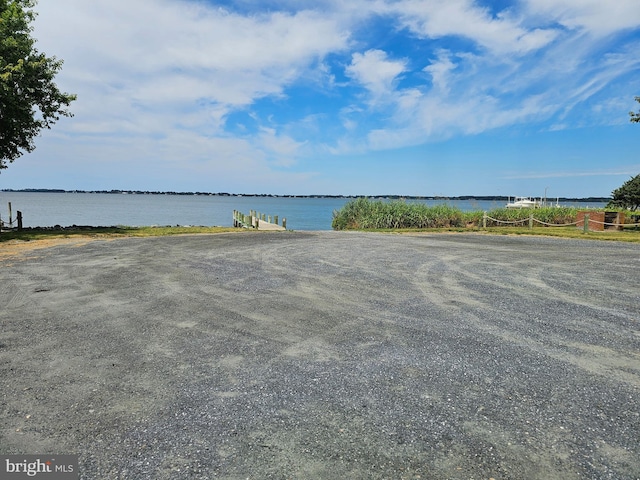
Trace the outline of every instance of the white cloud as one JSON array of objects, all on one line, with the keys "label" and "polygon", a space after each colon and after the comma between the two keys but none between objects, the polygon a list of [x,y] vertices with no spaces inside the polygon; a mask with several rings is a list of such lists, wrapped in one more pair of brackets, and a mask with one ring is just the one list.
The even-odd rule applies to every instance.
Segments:
[{"label": "white cloud", "polygon": [[[279,175],[313,152],[351,153],[416,145],[462,135],[475,135],[488,130],[535,120],[535,130],[572,129],[580,115],[615,117],[615,106],[600,94],[639,68],[638,41],[615,42],[616,34],[640,26],[639,0],[618,0],[614,3],[592,0],[523,0],[502,11],[491,10],[479,0],[370,0],[301,2],[284,0],[256,10],[252,1],[229,2],[239,9],[225,10],[210,2],[195,0],[40,0],[36,8],[40,15],[34,33],[40,49],[66,61],[56,81],[63,90],[79,94],[72,107],[75,118],[62,120],[54,131],[55,138],[74,138],[60,154],[85,158],[126,155],[131,164],[151,162],[200,173],[220,171],[231,177],[246,168],[263,175]],[[622,85],[614,92],[619,100],[629,94]]]},{"label": "white cloud", "polygon": [[310,63],[331,52],[346,48],[348,34],[335,20],[312,11],[302,11],[292,14],[277,12],[253,16],[243,16],[194,2],[159,0],[138,0],[134,2],[119,0],[88,2],[81,0],[56,0],[56,2],[40,2],[36,34],[42,44],[66,61],[60,80],[70,90],[79,93],[78,106],[92,97],[104,95],[105,90],[154,109],[159,105],[193,104],[203,100],[228,106],[245,106],[264,96],[281,94],[284,88],[298,77]]},{"label": "white cloud", "polygon": [[617,176],[624,175],[635,176],[640,169],[640,164],[634,165],[605,170],[581,171],[542,172],[536,173],[526,173],[507,176],[503,176],[502,178],[511,180],[518,179],[539,179],[562,178],[596,177],[611,176]]},{"label": "white cloud", "polygon": [[273,159],[273,164],[278,166],[289,167],[295,164],[295,158],[303,144],[302,142],[297,142],[289,136],[277,133],[274,128],[262,127],[258,137],[259,143],[269,158]]},{"label": "white cloud", "polygon": [[[424,83],[411,89],[414,94],[396,88],[387,90],[385,98],[396,107],[385,124],[371,128],[367,136],[368,149],[386,149],[439,140],[462,134],[473,135],[492,129],[533,121],[540,122],[556,117],[566,126],[566,117],[580,105],[584,105],[614,82],[640,67],[640,59],[637,55],[637,44],[630,44],[613,52],[603,54],[603,44],[589,37],[584,29],[571,32],[559,26],[557,16],[539,11],[532,15],[513,9],[495,14],[471,0],[435,1],[402,0],[376,4],[379,11],[395,16],[416,36],[423,39],[461,36],[472,40],[486,49],[471,52],[464,44],[452,43],[450,49],[437,51],[435,59],[422,70],[431,77],[431,85]],[[603,7],[597,7],[606,24],[619,28],[640,25],[635,12],[630,16],[634,21],[618,22],[620,10],[629,10],[630,2],[624,2],[612,12],[605,12]],[[362,142],[343,138],[337,145],[349,152],[351,143],[357,151],[363,149]],[[577,11],[580,1],[570,2],[547,2],[551,5],[563,4]],[[403,73],[409,75],[408,67]]]},{"label": "white cloud", "polygon": [[516,16],[509,10],[502,11],[496,16],[491,15],[487,8],[482,7],[472,0],[401,0],[386,3],[384,9],[390,14],[397,15],[402,25],[408,28],[416,35],[429,38],[440,38],[448,36],[459,36],[467,38],[496,54],[516,53],[521,54],[536,50],[552,42],[558,33],[551,28],[530,28],[522,24],[522,19]]},{"label": "white cloud", "polygon": [[640,23],[640,6],[637,0],[617,0],[613,1],[591,0],[526,0],[526,7],[529,14],[541,16],[549,21],[555,21],[570,29],[583,29],[595,36],[603,36],[616,31],[631,28],[637,28]]},{"label": "white cloud", "polygon": [[[224,130],[229,115],[267,96],[281,96],[288,86],[307,73],[308,68],[321,61],[325,55],[346,49],[350,32],[333,16],[309,10],[288,13],[275,11],[242,15],[199,2],[167,0],[95,0],[43,0],[37,6],[38,17],[34,34],[40,50],[65,60],[57,80],[60,89],[79,94],[72,107],[75,117],[56,126],[57,134],[76,134],[76,144],[65,153],[96,160],[108,152],[114,156],[124,140],[136,139],[124,154],[132,160],[129,169],[153,159],[155,169],[164,158],[169,164],[180,158],[180,172],[194,168],[200,172],[213,161],[217,170],[231,169],[237,173],[246,168],[266,176],[271,166],[291,166],[301,142],[265,128],[255,135],[247,134],[242,139],[233,139]],[[220,163],[210,158],[227,159]]]},{"label": "white cloud", "polygon": [[354,53],[352,57],[352,62],[346,69],[346,73],[352,78],[360,83],[372,93],[377,98],[393,90],[395,80],[406,68],[406,62],[402,60],[389,60],[385,52],[377,49],[367,50],[364,54],[358,53]]},{"label": "white cloud", "polygon": [[445,51],[440,51],[438,55],[438,60],[433,62],[428,66],[423,69],[423,70],[431,75],[433,86],[443,93],[448,93],[449,89],[448,83],[451,72],[455,69],[456,65],[451,61],[449,52]]}]

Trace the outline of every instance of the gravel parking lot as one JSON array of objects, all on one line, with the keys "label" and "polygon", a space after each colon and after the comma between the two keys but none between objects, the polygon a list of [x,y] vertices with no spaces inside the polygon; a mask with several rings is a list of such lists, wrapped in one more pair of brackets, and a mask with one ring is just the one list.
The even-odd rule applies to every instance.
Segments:
[{"label": "gravel parking lot", "polygon": [[246,232],[234,234],[115,239],[46,248],[0,259],[0,454],[79,454],[82,479],[491,479],[640,479],[640,244],[469,234],[426,234],[404,235],[339,232]]}]

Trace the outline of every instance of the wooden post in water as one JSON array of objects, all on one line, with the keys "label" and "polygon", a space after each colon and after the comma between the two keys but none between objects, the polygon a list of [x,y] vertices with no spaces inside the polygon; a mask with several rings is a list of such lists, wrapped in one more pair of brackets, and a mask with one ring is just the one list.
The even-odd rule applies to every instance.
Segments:
[{"label": "wooden post in water", "polygon": [[12,222],[12,207],[11,202],[8,202],[9,220],[9,225],[11,228]]}]

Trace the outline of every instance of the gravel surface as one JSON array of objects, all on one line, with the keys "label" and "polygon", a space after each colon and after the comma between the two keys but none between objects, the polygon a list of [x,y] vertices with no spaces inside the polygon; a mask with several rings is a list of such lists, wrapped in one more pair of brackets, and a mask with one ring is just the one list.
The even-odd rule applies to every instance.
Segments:
[{"label": "gravel surface", "polygon": [[0,260],[0,454],[79,454],[82,479],[541,479],[640,479],[640,245],[623,243],[467,234],[398,235],[339,232],[247,232],[234,234],[121,239],[51,247]]}]

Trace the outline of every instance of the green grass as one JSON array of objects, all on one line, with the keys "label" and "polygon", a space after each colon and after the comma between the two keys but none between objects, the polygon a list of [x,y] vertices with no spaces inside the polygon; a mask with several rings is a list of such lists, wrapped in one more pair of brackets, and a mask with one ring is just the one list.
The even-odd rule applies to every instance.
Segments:
[{"label": "green grass", "polygon": [[190,234],[205,234],[243,231],[245,230],[230,227],[122,227],[85,227],[74,229],[70,228],[60,229],[26,229],[22,231],[4,231],[0,233],[0,243],[10,240],[32,241],[45,239],[83,237],[145,237]]},{"label": "green grass", "polygon": [[479,228],[471,230],[481,233],[496,235],[528,235],[547,236],[578,239],[617,241],[640,243],[640,230],[627,229],[623,231],[607,230],[598,232],[594,231],[590,231],[584,232],[581,228],[571,227],[534,227],[532,230],[527,227],[489,227],[485,229]]}]

